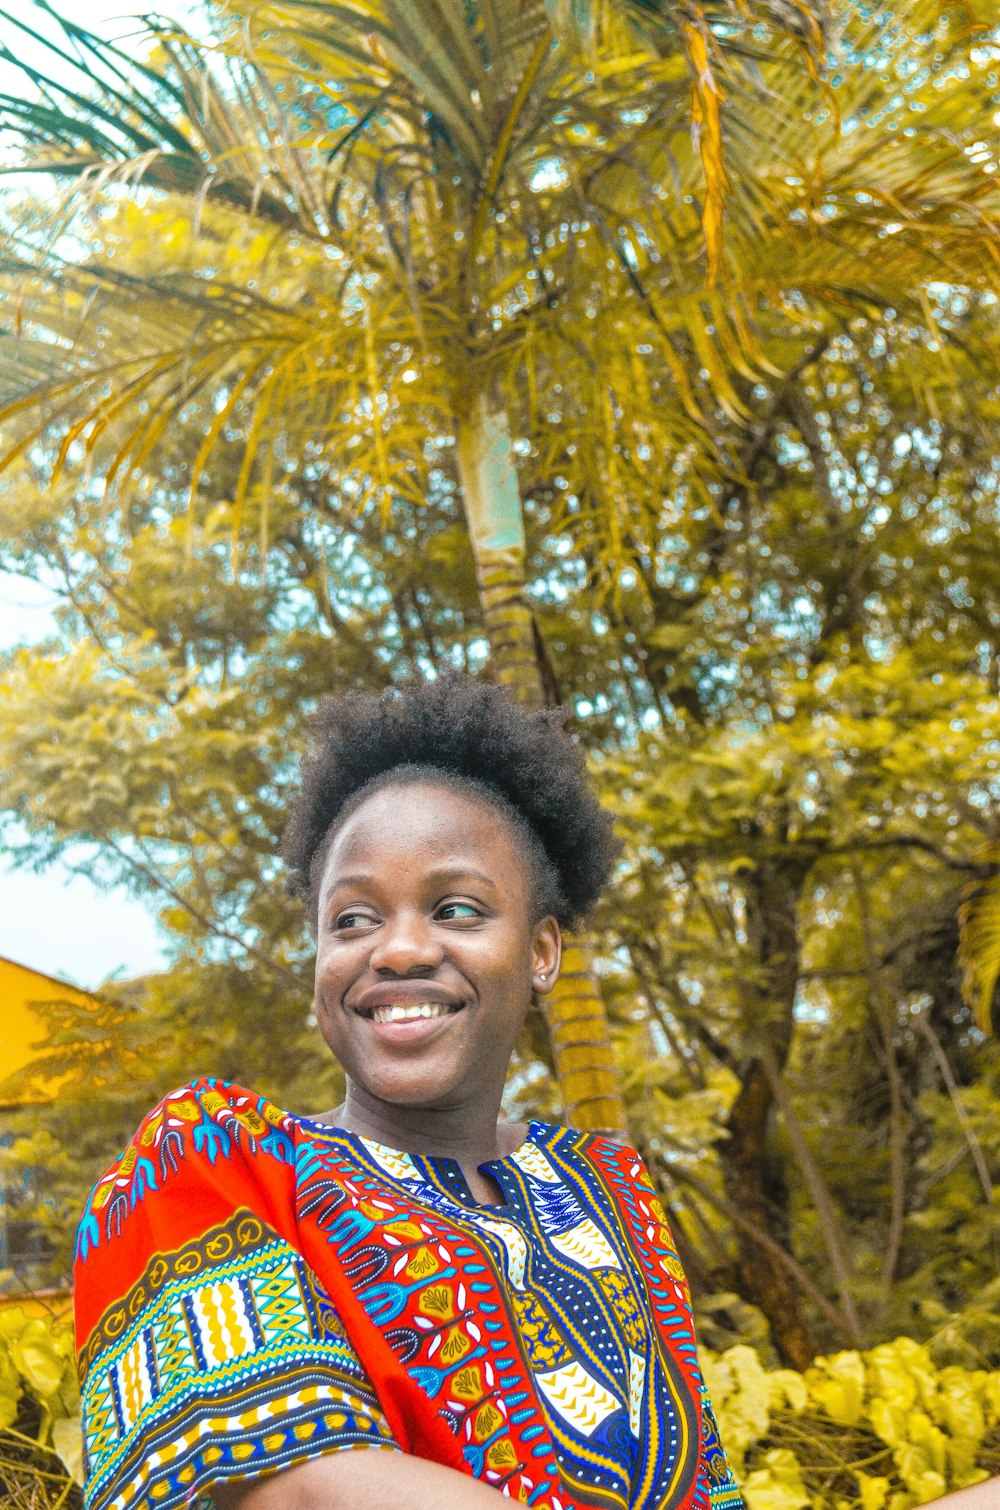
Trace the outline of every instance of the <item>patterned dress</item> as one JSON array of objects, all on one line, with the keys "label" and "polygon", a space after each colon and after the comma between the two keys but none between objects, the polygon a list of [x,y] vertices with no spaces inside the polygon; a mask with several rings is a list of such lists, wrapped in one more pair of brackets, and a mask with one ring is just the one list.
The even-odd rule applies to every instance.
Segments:
[{"label": "patterned dress", "polygon": [[235,1085],[200,1080],[164,1098],[92,1193],[78,1233],[75,1295],[83,1398],[87,1510],[161,1510],[201,1502],[216,1482],[255,1477],[329,1452],[356,1447],[418,1454],[481,1479],[515,1501],[546,1510],[739,1510],[741,1504],[699,1375],[686,1285],[657,1199],[638,1154],[609,1140],[535,1122],[517,1152],[482,1166],[502,1191],[503,1205],[477,1205],[455,1161],[403,1153],[288,1112]]}]

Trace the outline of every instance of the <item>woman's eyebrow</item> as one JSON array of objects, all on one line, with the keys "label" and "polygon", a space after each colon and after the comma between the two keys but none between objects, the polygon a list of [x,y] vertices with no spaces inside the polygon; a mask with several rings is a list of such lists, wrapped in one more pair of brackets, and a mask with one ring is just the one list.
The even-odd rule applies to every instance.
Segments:
[{"label": "woman's eyebrow", "polygon": [[364,873],[355,873],[336,876],[331,879],[329,890],[333,890],[338,887],[345,886],[367,886],[374,883],[375,879],[372,875]]},{"label": "woman's eyebrow", "polygon": [[[431,868],[426,874],[428,878],[438,882],[467,878],[476,880],[494,890],[498,889],[496,884],[489,876],[472,865],[448,863]],[[343,886],[376,886],[380,884],[380,878],[372,873],[357,872],[333,876],[329,888],[331,892]]]},{"label": "woman's eyebrow", "polygon": [[469,878],[474,879],[496,890],[496,883],[485,873],[470,865],[459,863],[439,866],[433,868],[427,873],[429,877],[439,881]]}]

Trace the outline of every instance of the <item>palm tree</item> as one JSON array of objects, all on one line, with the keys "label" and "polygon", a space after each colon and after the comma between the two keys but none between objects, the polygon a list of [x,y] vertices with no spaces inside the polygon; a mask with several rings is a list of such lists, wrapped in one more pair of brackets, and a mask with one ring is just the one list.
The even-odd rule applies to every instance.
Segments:
[{"label": "palm tree", "polygon": [[[276,459],[330,469],[346,507],[392,513],[396,500],[420,501],[430,464],[451,470],[463,503],[494,676],[527,704],[557,699],[558,678],[530,607],[527,530],[535,493],[545,489],[556,524],[572,535],[598,592],[613,596],[621,569],[654,559],[664,497],[712,512],[740,475],[720,435],[725,423],[748,421],[752,383],[787,362],[789,320],[806,329],[816,349],[856,310],[925,299],[931,281],[983,287],[999,281],[986,243],[996,227],[995,187],[976,152],[974,93],[931,96],[916,139],[900,113],[877,134],[837,132],[837,107],[849,123],[886,97],[874,51],[898,61],[928,47],[936,7],[918,0],[892,38],[854,16],[842,46],[840,94],[816,80],[820,11],[786,5],[691,7],[669,1],[543,5],[540,0],[279,1],[227,26],[212,49],[160,27],[151,59],[139,64],[64,19],[53,51],[76,68],[77,88],[28,69],[40,92],[4,101],[6,121],[28,145],[31,164],[69,182],[64,213],[10,238],[4,266],[19,287],[18,325],[0,350],[0,380],[14,434],[7,459],[58,433],[53,472],[78,450],[97,456],[115,436],[104,482],[124,499],[131,476],[170,443],[173,422],[208,399],[204,439],[189,482],[194,501],[210,453],[228,444],[242,450],[233,516],[267,530],[267,494],[281,482]],[[576,940],[549,1011],[555,1063],[569,1118],[584,1127],[620,1128],[625,1118],[586,940]],[[161,270],[123,271],[109,232],[86,218],[132,197],[150,214],[160,193],[203,229],[195,253]],[[255,287],[227,275],[226,244],[264,241]]]}]

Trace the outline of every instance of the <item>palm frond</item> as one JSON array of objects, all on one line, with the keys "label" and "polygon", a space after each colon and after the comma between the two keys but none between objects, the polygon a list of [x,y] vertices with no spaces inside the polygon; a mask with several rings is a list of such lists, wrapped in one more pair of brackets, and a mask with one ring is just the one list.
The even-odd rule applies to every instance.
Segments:
[{"label": "palm frond", "polygon": [[[420,496],[418,429],[432,420],[449,434],[470,386],[503,384],[540,468],[564,476],[576,513],[554,500],[555,515],[609,565],[658,527],[630,499],[669,495],[682,456],[685,484],[713,511],[713,487],[734,476],[718,434],[747,425],[751,390],[783,370],[795,331],[812,342],[890,307],[928,326],[929,288],[943,283],[978,294],[1000,292],[998,177],[975,148],[987,91],[986,78],[951,88],[899,85],[922,110],[877,116],[888,97],[880,61],[911,62],[930,46],[958,69],[971,37],[956,25],[943,41],[930,0],[913,0],[904,34],[887,38],[858,12],[842,23],[837,115],[800,61],[787,29],[763,59],[699,29],[683,33],[687,11],[659,5],[659,51],[627,31],[622,6],[595,7],[618,41],[589,72],[553,32],[542,0],[275,1],[212,50],[161,31],[156,52],[133,80],[121,53],[66,31],[64,53],[84,61],[75,97],[38,96],[21,134],[35,162],[80,179],[102,216],[88,261],[65,264],[39,229],[9,243],[0,276],[19,287],[15,331],[0,343],[0,385],[12,456],[37,443],[58,463],[81,447],[121,489],[213,389],[220,395],[197,440],[192,495],[212,447],[243,443],[241,497],[278,439],[292,452],[317,435],[325,457],[357,479],[358,499]],[[165,190],[168,209],[137,203],[113,262],[104,246],[124,214],[122,190],[142,181]],[[163,213],[185,220],[188,250],[145,260],[140,249]],[[131,87],[144,96],[119,112],[132,136],[107,122]],[[574,411],[552,398],[563,376],[580,398]],[[379,453],[370,477],[356,463],[374,435]],[[701,101],[701,140],[689,133],[692,88]],[[718,287],[706,278],[706,242]],[[662,40],[676,22],[676,50]]]},{"label": "palm frond", "polygon": [[[271,92],[270,84],[246,58],[219,58],[170,28],[149,32],[149,41],[158,44],[150,62],[141,60],[56,13],[44,0],[35,0],[40,10],[53,21],[61,34],[53,38],[0,10],[0,24],[10,28],[11,40],[0,39],[0,59],[24,76],[24,89],[0,95],[0,125],[12,133],[26,149],[20,163],[5,163],[2,173],[47,172],[89,188],[91,203],[110,182],[145,185],[196,199],[212,196],[252,215],[307,234],[323,234],[316,215],[318,195],[303,182],[301,167],[285,133],[274,130],[267,108]],[[17,35],[26,35],[52,58],[48,72],[18,55]]]},{"label": "palm frond", "polygon": [[1000,846],[991,843],[978,856],[984,863],[997,865],[997,874],[988,879],[974,882],[966,890],[964,899],[959,911],[959,962],[963,969],[962,992],[983,1031],[1000,1032],[1000,995],[997,988],[1000,981]]}]

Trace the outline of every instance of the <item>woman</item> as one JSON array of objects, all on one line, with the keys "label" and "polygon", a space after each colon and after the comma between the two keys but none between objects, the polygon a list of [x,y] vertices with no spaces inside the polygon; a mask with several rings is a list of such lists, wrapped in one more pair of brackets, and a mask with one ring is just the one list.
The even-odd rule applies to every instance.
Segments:
[{"label": "woman", "polygon": [[[732,1510],[741,1506],[699,1377],[687,1294],[661,1210],[637,1154],[615,1142],[541,1124],[513,1125],[497,1119],[507,1066],[531,995],[550,992],[560,969],[560,925],[580,921],[604,884],[616,852],[609,821],[589,791],[580,756],[553,713],[525,713],[492,687],[453,677],[397,697],[327,700],[284,848],[317,935],[316,1012],[324,1037],[346,1072],[345,1102],[319,1119],[294,1115],[237,1086],[200,1079],[163,1099],[92,1194],[79,1229],[75,1288],[90,1510],[166,1510],[196,1501],[225,1510],[389,1510],[492,1510],[505,1497],[543,1509]],[[948,1510],[998,1510],[1000,1479],[948,1498]]]},{"label": "woman", "polygon": [[200,1499],[226,1510],[379,1510],[404,1500],[409,1510],[489,1510],[505,1497],[546,1510],[587,1506],[732,1510],[741,1505],[698,1374],[688,1294],[659,1204],[638,1155],[612,1139],[498,1120],[506,1072],[531,996],[550,992],[560,969],[560,927],[581,921],[607,878],[616,850],[609,821],[588,787],[581,757],[554,713],[526,713],[490,685],[453,677],[400,695],[326,700],[284,848],[317,935],[316,1012],[325,1040],[346,1071],[345,1102],[320,1118],[291,1114],[239,1086],[201,1079],[164,1098],[93,1193],[79,1230],[76,1293],[90,1510],[165,1510]]}]

